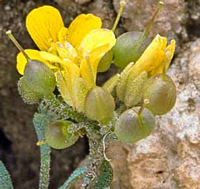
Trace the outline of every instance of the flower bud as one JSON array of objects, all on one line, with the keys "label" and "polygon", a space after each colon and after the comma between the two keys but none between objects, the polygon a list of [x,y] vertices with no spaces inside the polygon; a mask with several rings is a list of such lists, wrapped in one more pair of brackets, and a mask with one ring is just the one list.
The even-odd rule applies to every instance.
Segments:
[{"label": "flower bud", "polygon": [[19,81],[18,82],[18,90],[25,103],[30,104],[34,104],[39,103],[40,99],[42,99],[42,96],[38,93],[37,92],[32,90],[33,89],[30,89],[28,85],[25,77],[21,77]]},{"label": "flower bud", "polygon": [[25,69],[24,75],[27,81],[27,83],[30,88],[31,89],[38,92],[39,94],[43,95],[47,95],[53,92],[55,88],[56,84],[56,82],[54,74],[52,70],[47,66],[43,63],[36,60],[32,60],[28,61],[26,66]]},{"label": "flower bud", "polygon": [[102,87],[108,91],[109,93],[113,93],[112,92],[116,86],[120,78],[120,74],[116,74],[113,76],[108,80],[104,83]]},{"label": "flower bud", "polygon": [[132,61],[131,63],[127,65],[123,71],[121,72],[118,83],[117,82],[116,89],[117,97],[122,101],[124,101],[125,96],[125,92],[127,81],[127,79],[131,71],[131,67],[132,68],[134,64]]},{"label": "flower bud", "polygon": [[140,57],[150,43],[152,41],[147,37],[142,37],[143,32],[134,31],[130,31],[132,32],[127,32],[118,37],[116,41],[116,44],[113,49],[114,55],[114,64],[119,67],[122,68],[126,67],[130,62],[136,62]]},{"label": "flower bud", "polygon": [[112,49],[106,53],[101,59],[98,65],[97,71],[100,72],[104,72],[108,70],[111,64],[113,57],[113,50]]},{"label": "flower bud", "polygon": [[145,83],[143,92],[143,96],[144,106],[150,110],[154,115],[161,115],[165,114],[170,111],[173,107],[175,103],[176,99],[176,89],[175,85],[173,81],[169,76],[165,75],[166,76],[158,75],[151,78]]},{"label": "flower bud", "polygon": [[101,124],[105,124],[109,122],[112,119],[113,113],[115,109],[115,105],[114,100],[112,96],[108,91],[103,88],[97,86],[93,88],[88,92],[85,102],[85,113],[87,117],[93,120],[95,120],[101,123]]},{"label": "flower bud", "polygon": [[115,125],[115,131],[114,131],[118,139],[119,140],[128,143],[134,143],[142,139],[143,139],[149,135],[150,135],[153,130],[155,126],[155,120],[154,116],[149,110],[145,109],[143,111],[141,114],[138,114],[135,110],[131,109],[127,110],[119,117],[119,119]]},{"label": "flower bud", "polygon": [[132,107],[136,105],[141,102],[142,102],[142,92],[143,86],[145,82],[146,81],[147,81],[148,76],[147,72],[142,72],[140,75],[135,78],[130,74],[126,82],[127,82],[125,90],[125,97],[124,101],[126,106],[128,107]]},{"label": "flower bud", "polygon": [[72,123],[68,121],[56,121],[54,122],[53,122],[49,125],[46,127],[45,132],[45,139],[48,145],[55,149],[63,149],[68,147],[72,145],[77,141],[78,137],[78,135],[73,135],[70,133],[69,132],[69,128],[71,127]]}]

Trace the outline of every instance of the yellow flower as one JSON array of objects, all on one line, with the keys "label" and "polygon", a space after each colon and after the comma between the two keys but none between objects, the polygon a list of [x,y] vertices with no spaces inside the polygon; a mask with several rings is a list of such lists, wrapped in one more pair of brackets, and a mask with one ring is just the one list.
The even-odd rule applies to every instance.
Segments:
[{"label": "yellow flower", "polygon": [[149,74],[149,76],[154,76],[154,75],[162,73],[163,67],[164,65],[166,70],[167,70],[173,57],[175,50],[175,44],[176,44],[175,40],[171,40],[171,42],[167,47],[167,38],[163,37],[159,36],[161,35],[156,35],[156,36],[151,43],[144,52],[136,63],[132,67],[129,75],[133,75],[136,77],[142,73],[144,71],[148,72]]},{"label": "yellow flower", "polygon": [[[83,111],[85,97],[89,89],[95,86],[98,64],[103,55],[111,49],[115,44],[116,40],[114,34],[111,30],[101,29],[102,22],[100,18],[90,14],[81,14],[75,18],[68,28],[65,27],[61,16],[58,10],[50,6],[45,6],[32,10],[27,17],[26,24],[27,29],[30,35],[40,50],[40,51],[29,49],[25,51],[31,59],[40,60],[54,70],[60,92],[66,102],[79,112]],[[25,66],[27,61],[20,52],[17,57],[17,70],[23,75]]]}]

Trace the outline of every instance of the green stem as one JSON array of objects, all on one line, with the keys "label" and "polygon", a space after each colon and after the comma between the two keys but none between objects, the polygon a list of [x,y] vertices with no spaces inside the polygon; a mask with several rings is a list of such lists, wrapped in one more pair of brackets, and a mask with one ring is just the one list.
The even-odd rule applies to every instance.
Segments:
[{"label": "green stem", "polygon": [[2,161],[0,161],[0,189],[14,189],[10,176],[7,170]]},{"label": "green stem", "polygon": [[60,102],[55,96],[53,93],[45,97],[44,101],[43,102],[48,105],[51,109],[52,110],[54,110],[59,116],[64,118],[67,119],[69,118],[76,122],[81,123],[83,122],[87,124],[93,125],[94,123],[86,118],[85,116],[76,112],[69,106]]},{"label": "green stem", "polygon": [[[50,166],[51,156],[50,158],[51,148],[47,145],[41,145],[40,148],[40,158],[41,156],[40,165],[40,176],[39,185],[39,189],[48,189],[50,177]],[[37,133],[38,141],[41,141],[39,142],[45,141],[44,130],[45,132],[45,127],[48,125],[49,121],[48,117],[44,115],[35,113],[37,114],[34,115],[33,121],[36,132]]]},{"label": "green stem", "polygon": [[98,176],[99,176],[99,172],[100,166],[104,160],[103,151],[102,139],[103,137],[100,132],[100,128],[96,129],[98,128],[90,127],[89,125],[87,126],[86,127],[86,134],[88,138],[89,142],[89,147],[90,151],[89,152],[88,165],[88,169],[84,178],[84,182],[81,189],[94,189],[94,185]]},{"label": "green stem", "polygon": [[120,8],[117,15],[116,19],[112,28],[112,30],[114,33],[118,24],[123,11],[124,7],[126,4],[124,0],[121,0],[120,3]]},{"label": "green stem", "polygon": [[40,153],[41,161],[40,170],[40,174],[39,189],[48,189],[50,177],[50,163],[51,159],[50,155],[51,151],[50,147],[47,145],[43,145],[41,146],[40,147]]},{"label": "green stem", "polygon": [[158,14],[161,8],[164,4],[162,1],[159,1],[158,6],[151,19],[145,29],[143,33],[141,38],[147,37],[149,34],[150,30],[154,23],[154,21]]},{"label": "green stem", "polygon": [[143,107],[142,105],[138,112],[138,115],[141,115],[144,109],[144,105]]},{"label": "green stem", "polygon": [[61,189],[70,189],[71,185],[76,181],[83,176],[84,176],[85,172],[87,171],[87,167],[83,166],[85,167],[81,167],[74,171],[67,180],[68,181],[65,181],[63,185],[60,187],[58,188]]},{"label": "green stem", "polygon": [[139,38],[135,46],[134,52],[137,52],[140,47],[144,41],[145,41],[148,36],[150,32],[150,30],[154,23],[154,21],[160,10],[164,3],[161,1],[160,1],[157,8],[148,24]]},{"label": "green stem", "polygon": [[15,38],[12,34],[11,30],[8,30],[6,33],[12,42],[13,42],[20,52],[22,52],[22,53],[27,60],[28,61],[30,61],[31,60],[27,54],[26,54],[24,50]]}]

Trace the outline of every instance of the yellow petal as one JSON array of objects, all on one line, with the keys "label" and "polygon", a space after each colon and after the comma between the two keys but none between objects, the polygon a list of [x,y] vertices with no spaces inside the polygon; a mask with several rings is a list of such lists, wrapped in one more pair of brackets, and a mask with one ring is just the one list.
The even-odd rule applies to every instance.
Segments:
[{"label": "yellow petal", "polygon": [[164,65],[167,72],[167,68],[168,70],[170,64],[175,52],[175,47],[176,43],[175,40],[171,40],[171,44],[167,46],[167,47],[164,52],[165,52],[165,58],[163,62],[163,64],[161,64],[158,68],[151,72],[151,75],[154,75],[162,73],[163,69],[163,67]]},{"label": "yellow petal", "polygon": [[166,57],[166,62],[165,67],[166,65],[166,70],[167,70],[170,64],[175,52],[176,41],[175,40],[171,40],[171,44],[167,46],[167,47],[165,51]]},{"label": "yellow petal", "polygon": [[96,82],[97,69],[99,61],[108,50],[109,49],[109,45],[107,44],[103,46],[101,46],[95,49],[88,54],[86,53],[83,58],[80,65],[80,70],[82,78],[84,79],[87,84],[88,87],[91,87],[95,86]]},{"label": "yellow petal", "polygon": [[90,88],[87,85],[84,79],[80,78],[79,79],[77,84],[77,88],[75,96],[76,96],[76,110],[79,112],[84,112],[85,100],[88,92]]},{"label": "yellow petal", "polygon": [[63,63],[62,59],[61,59],[57,56],[53,54],[49,53],[45,51],[40,51],[39,53],[42,58],[50,62],[57,63]]},{"label": "yellow petal", "polygon": [[[94,30],[88,33],[83,40],[80,45],[79,50],[82,54],[87,53],[89,53],[95,49],[102,46],[107,45],[108,45],[107,49],[105,49],[106,52],[103,52],[105,53],[113,47],[115,45],[116,41],[114,34],[111,30],[103,29],[96,29],[98,30]],[[102,55],[102,52],[100,52],[101,53]]]},{"label": "yellow petal", "polygon": [[[25,49],[25,53],[31,58],[29,59],[38,60],[44,63],[52,69],[56,68],[47,61],[40,56],[40,52],[38,50],[28,49],[26,51]],[[17,56],[17,68],[18,72],[22,75],[24,74],[24,71],[27,61],[23,54],[20,52]]]},{"label": "yellow petal", "polygon": [[68,63],[70,62],[66,63],[65,63],[63,67],[64,70],[62,72],[58,72],[57,77],[57,81],[59,89],[64,100],[75,109],[76,109],[76,97],[78,86],[78,82],[80,75],[79,67],[76,64],[72,63]]},{"label": "yellow petal", "polygon": [[65,76],[65,72],[64,71],[60,71],[59,69],[59,71],[55,73],[57,83],[58,87],[58,91],[59,90],[61,95],[66,103],[71,106],[73,106],[73,101],[70,95],[69,88],[68,90],[67,83],[64,76]]},{"label": "yellow petal", "polygon": [[88,88],[91,88],[95,86],[96,82],[96,75],[95,75],[97,68],[96,64],[91,64],[90,58],[88,57],[86,58],[81,60],[80,69],[81,76],[86,83],[86,86],[87,84]]},{"label": "yellow petal", "polygon": [[136,76],[137,76],[144,71],[146,71],[151,75],[155,74],[156,73],[159,66],[163,65],[165,58],[165,51],[164,53],[167,43],[167,39],[158,35],[157,35],[152,42],[147,48],[139,59],[136,63],[132,68],[132,73],[129,74],[133,74],[133,72],[134,72]]},{"label": "yellow petal", "polygon": [[58,34],[58,38],[59,42],[63,43],[67,41],[67,37],[69,32],[67,28],[66,27],[62,27],[64,28],[61,28]]},{"label": "yellow petal", "polygon": [[26,26],[29,33],[33,40],[39,48],[41,50],[47,50],[51,47],[51,43],[53,42],[57,42],[58,40],[58,34],[60,30],[64,27],[64,24],[61,16],[59,11],[55,8],[51,6],[43,6],[32,10],[28,15],[26,19]]},{"label": "yellow petal", "polygon": [[94,49],[89,53],[87,54],[86,52],[85,55],[88,55],[90,57],[91,61],[91,63],[95,62],[99,63],[99,62],[101,59],[106,53],[107,52],[111,49],[111,48],[110,44],[107,44],[100,46]]},{"label": "yellow petal", "polygon": [[106,52],[108,52],[115,44],[116,40],[114,35],[112,31],[104,29],[97,29],[99,30],[94,30],[87,34],[85,38],[83,40],[79,48],[80,56],[84,57],[83,58],[80,67],[81,75],[83,79],[87,82],[87,85],[91,87],[95,85],[97,70],[98,64],[100,60]]},{"label": "yellow petal", "polygon": [[102,23],[100,18],[95,16],[91,14],[82,14],[78,16],[74,19],[74,21],[70,24],[69,28],[69,32],[67,40],[70,43],[77,49],[78,47],[81,43],[84,38],[90,31],[101,28]]},{"label": "yellow petal", "polygon": [[66,42],[63,44],[59,42],[57,42],[57,47],[56,45],[57,51],[59,55],[62,59],[68,59],[75,63],[77,63],[78,59],[78,54],[76,50],[70,43]]}]

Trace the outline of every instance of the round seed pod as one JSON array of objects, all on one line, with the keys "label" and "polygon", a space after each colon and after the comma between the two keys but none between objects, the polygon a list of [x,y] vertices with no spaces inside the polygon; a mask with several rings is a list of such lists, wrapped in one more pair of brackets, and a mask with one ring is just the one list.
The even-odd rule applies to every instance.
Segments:
[{"label": "round seed pod", "polygon": [[78,137],[78,135],[72,135],[68,130],[72,123],[68,121],[57,121],[53,122],[49,125],[46,127],[45,132],[45,139],[48,145],[55,149],[63,149],[68,147],[72,145],[77,141]]},{"label": "round seed pod", "polygon": [[97,71],[100,72],[104,72],[108,70],[112,62],[113,56],[113,50],[112,49],[106,53],[101,59],[98,65]]},{"label": "round seed pod", "polygon": [[175,85],[173,81],[170,77],[166,75],[167,76],[162,77],[162,75],[158,75],[151,78],[145,83],[143,93],[143,98],[144,106],[150,110],[154,115],[163,115],[170,111],[173,107],[175,105],[176,99],[176,89]]},{"label": "round seed pod", "polygon": [[140,57],[150,43],[152,41],[147,37],[141,37],[143,33],[138,31],[130,31],[132,32],[127,32],[119,36],[116,41],[116,45],[113,47],[114,57],[114,64],[119,67],[123,69],[124,68],[131,62],[136,62]]},{"label": "round seed pod", "polygon": [[112,119],[113,113],[115,109],[115,105],[114,100],[112,96],[108,91],[103,88],[96,86],[89,91],[86,97],[85,104],[85,113],[87,117],[93,120],[97,121],[102,124],[106,124],[107,123]]},{"label": "round seed pod", "polygon": [[56,84],[56,82],[54,74],[52,70],[47,66],[43,63],[36,60],[30,60],[26,65],[24,75],[26,79],[29,88],[37,92],[42,95],[47,95],[53,92],[55,88]]},{"label": "round seed pod", "polygon": [[122,113],[115,125],[115,129],[114,131],[118,139],[119,140],[128,143],[134,143],[150,135],[154,129],[155,125],[155,120],[154,116],[148,109],[144,109],[142,113],[143,114],[137,114],[135,110],[131,109],[129,109]]},{"label": "round seed pod", "polygon": [[42,98],[42,95],[41,95],[35,91],[31,90],[28,85],[25,77],[21,77],[19,81],[18,82],[18,89],[19,93],[23,99],[25,103],[30,104],[34,104],[39,103]]}]

